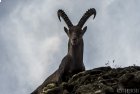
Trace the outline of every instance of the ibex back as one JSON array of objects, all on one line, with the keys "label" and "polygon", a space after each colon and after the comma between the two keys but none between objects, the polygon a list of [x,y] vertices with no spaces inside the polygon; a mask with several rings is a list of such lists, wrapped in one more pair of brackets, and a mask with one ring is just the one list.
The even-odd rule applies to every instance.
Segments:
[{"label": "ibex back", "polygon": [[64,81],[67,81],[69,77],[70,78],[73,75],[77,73],[81,72],[85,70],[85,67],[83,61],[83,48],[84,50],[83,36],[87,29],[87,26],[86,26],[83,28],[82,28],[85,23],[90,16],[93,15],[94,15],[94,19],[96,15],[96,11],[93,7],[92,9],[89,9],[82,17],[77,25],[73,25],[69,18],[68,17],[63,10],[58,10],[58,17],[61,22],[60,16],[61,17],[62,17],[67,25],[68,26],[68,30],[65,26],[64,28],[64,32],[65,31],[69,38],[68,47],[68,52],[66,56],[62,59],[61,64],[60,64],[58,69],[50,76],[44,81],[42,85],[41,85],[32,93],[30,94],[39,94],[43,88],[44,87],[48,84],[51,83],[58,83],[58,84]]}]

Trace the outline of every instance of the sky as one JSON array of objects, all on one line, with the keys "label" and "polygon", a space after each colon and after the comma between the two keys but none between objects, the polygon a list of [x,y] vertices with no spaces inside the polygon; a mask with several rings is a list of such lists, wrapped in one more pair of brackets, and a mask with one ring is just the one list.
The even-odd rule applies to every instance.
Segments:
[{"label": "sky", "polygon": [[[34,90],[51,74],[56,70],[61,62],[62,58],[67,54],[67,46],[68,38],[63,29],[66,25],[64,21],[60,22],[58,19],[57,14],[58,9],[63,9],[69,17],[73,23],[73,24],[77,24],[81,17],[87,10],[91,8],[95,8],[97,12],[96,18],[93,21],[93,16],[89,18],[89,19],[85,24],[87,27],[87,31],[84,36],[84,63],[87,70],[103,66],[120,67],[124,67],[134,65],[140,65],[140,41],[140,11],[139,13],[140,5],[140,0],[84,0],[22,0],[3,0],[0,4],[0,84],[0,88],[1,94],[30,94]],[[113,64],[113,59],[115,61]]]}]

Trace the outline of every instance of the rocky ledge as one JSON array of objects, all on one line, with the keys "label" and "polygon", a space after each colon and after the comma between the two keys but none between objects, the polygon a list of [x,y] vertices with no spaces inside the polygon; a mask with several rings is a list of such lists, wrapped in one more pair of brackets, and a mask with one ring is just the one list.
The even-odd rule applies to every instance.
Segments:
[{"label": "rocky ledge", "polygon": [[43,89],[41,94],[140,94],[140,67],[138,66],[131,66],[123,68],[112,68],[108,66],[106,67],[101,67],[90,70],[87,70],[83,72],[81,72],[72,76],[72,78],[69,78],[68,82],[63,82],[62,84],[58,85],[57,85],[54,83],[49,84],[45,87]]}]

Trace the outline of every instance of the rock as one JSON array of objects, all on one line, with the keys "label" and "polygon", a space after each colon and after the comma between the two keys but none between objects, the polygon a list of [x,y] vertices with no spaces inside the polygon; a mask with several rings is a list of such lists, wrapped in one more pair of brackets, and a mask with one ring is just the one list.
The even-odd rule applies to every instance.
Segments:
[{"label": "rock", "polygon": [[[45,87],[44,88],[41,94],[119,94],[117,93],[121,94],[140,94],[140,67],[138,66],[129,66],[131,67],[120,68],[102,67],[97,68],[90,70],[85,71],[74,75],[70,78],[69,78],[68,82],[64,82],[57,86],[54,84],[53,83],[48,85]],[[131,93],[130,92],[131,89]],[[133,89],[133,93],[132,91]]]},{"label": "rock", "polygon": [[127,73],[120,77],[119,82],[120,86],[118,87],[125,88],[132,88],[130,89],[135,88],[140,88],[140,71],[137,72]]}]

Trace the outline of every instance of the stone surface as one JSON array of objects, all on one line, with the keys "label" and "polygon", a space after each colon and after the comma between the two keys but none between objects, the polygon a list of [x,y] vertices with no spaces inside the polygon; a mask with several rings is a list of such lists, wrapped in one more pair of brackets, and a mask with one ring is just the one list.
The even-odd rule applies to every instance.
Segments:
[{"label": "stone surface", "polygon": [[54,84],[53,83],[48,85],[43,89],[41,94],[140,94],[140,67],[138,66],[131,66],[123,68],[112,68],[108,66],[109,67],[101,67],[90,70],[85,71],[74,75],[70,78],[69,78],[68,82],[64,82],[57,86]]}]

